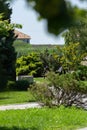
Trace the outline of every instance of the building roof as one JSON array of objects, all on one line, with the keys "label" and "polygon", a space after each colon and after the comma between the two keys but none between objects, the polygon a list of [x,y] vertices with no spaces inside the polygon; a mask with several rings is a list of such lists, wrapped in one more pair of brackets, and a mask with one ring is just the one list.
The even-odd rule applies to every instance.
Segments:
[{"label": "building roof", "polygon": [[14,30],[14,32],[18,39],[30,39],[32,38],[28,35],[21,32],[17,30]]}]

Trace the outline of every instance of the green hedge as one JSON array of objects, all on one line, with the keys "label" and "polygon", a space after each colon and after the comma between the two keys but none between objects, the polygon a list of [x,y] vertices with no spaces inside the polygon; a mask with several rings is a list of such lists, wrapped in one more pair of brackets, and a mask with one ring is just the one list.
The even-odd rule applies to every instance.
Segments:
[{"label": "green hedge", "polygon": [[15,82],[13,81],[8,81],[7,86],[7,90],[12,90],[15,91],[13,90],[17,91],[15,90],[20,91],[26,91],[29,87],[30,83],[26,80],[20,80]]}]

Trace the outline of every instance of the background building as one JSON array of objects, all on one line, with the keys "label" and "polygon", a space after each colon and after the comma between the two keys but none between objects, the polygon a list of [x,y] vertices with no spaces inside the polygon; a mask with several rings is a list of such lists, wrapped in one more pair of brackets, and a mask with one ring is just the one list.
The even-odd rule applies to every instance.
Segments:
[{"label": "background building", "polygon": [[31,37],[28,35],[21,32],[17,30],[14,31],[14,32],[17,37],[17,40],[20,40],[27,43],[31,43],[30,42]]}]

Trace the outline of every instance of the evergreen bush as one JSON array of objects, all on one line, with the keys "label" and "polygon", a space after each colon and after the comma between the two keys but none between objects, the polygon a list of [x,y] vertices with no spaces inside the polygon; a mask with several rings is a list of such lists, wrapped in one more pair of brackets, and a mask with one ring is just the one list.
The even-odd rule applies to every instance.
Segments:
[{"label": "evergreen bush", "polygon": [[[14,34],[14,30],[11,29],[9,30],[6,28],[8,31],[8,35],[4,34],[4,33],[0,33],[0,90],[4,90],[6,86],[8,80],[15,80],[16,78],[16,67],[15,69],[16,55],[15,50],[13,46],[13,42],[15,39],[16,38]],[[10,18],[12,13],[12,9],[10,8],[9,3],[6,2],[6,0],[2,1],[2,0],[0,2],[0,13],[4,14],[2,18],[2,20],[8,20],[9,24],[10,22]],[[4,32],[4,30],[2,31]]]},{"label": "evergreen bush", "polygon": [[17,59],[16,66],[16,74],[17,76],[22,75],[31,75],[35,77],[38,77],[42,76],[43,70],[43,66],[42,62],[41,62],[39,57],[38,54],[39,53],[32,53],[26,56],[23,56]]}]

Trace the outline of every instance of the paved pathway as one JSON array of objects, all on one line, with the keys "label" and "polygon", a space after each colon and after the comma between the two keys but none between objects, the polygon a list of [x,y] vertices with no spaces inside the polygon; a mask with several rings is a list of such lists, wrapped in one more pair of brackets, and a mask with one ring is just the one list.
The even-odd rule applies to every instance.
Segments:
[{"label": "paved pathway", "polygon": [[35,108],[41,108],[41,104],[35,102],[33,103],[17,104],[7,105],[1,105],[0,108],[0,110],[4,110],[2,111],[6,110],[17,109],[22,109]]},{"label": "paved pathway", "polygon": [[80,130],[87,130],[87,126],[86,128],[77,129]]}]

